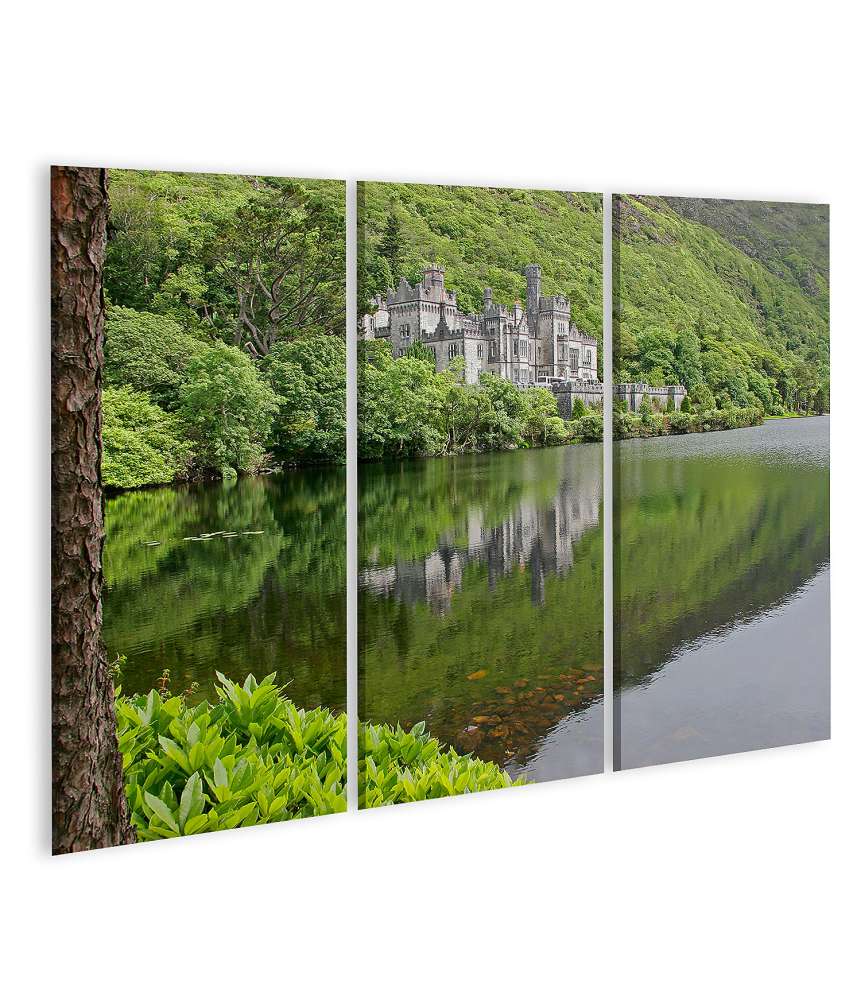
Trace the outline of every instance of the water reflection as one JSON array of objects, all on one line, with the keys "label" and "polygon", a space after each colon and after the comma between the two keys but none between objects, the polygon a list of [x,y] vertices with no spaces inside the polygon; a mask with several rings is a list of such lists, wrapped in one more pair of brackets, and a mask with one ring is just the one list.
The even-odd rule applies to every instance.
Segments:
[{"label": "water reflection", "polygon": [[259,677],[274,671],[296,701],[308,707],[322,704],[341,710],[345,705],[346,669],[345,553],[346,545],[344,470],[316,469],[222,483],[126,493],[108,500],[106,508],[104,635],[109,655],[123,654],[127,659],[122,682],[126,691],[148,690],[167,668],[173,690],[184,690],[197,681],[200,698],[211,694],[216,669],[238,679],[252,671]]},{"label": "water reflection", "polygon": [[[824,579],[816,594],[827,593],[828,529],[828,417],[767,422],[763,427],[687,437],[620,443],[616,452],[617,493],[614,529],[616,568],[615,607],[616,765],[625,767],[792,742],[800,738],[822,738],[828,734],[828,626],[827,602],[805,598],[808,581]],[[816,725],[797,724],[807,710],[793,693],[803,676],[808,705],[815,706]],[[786,710],[750,712],[751,705],[766,703]],[[775,680],[770,665],[779,663],[784,678]],[[799,624],[810,641],[798,643]],[[780,607],[793,610],[773,617]],[[696,699],[690,700],[694,676]]]},{"label": "water reflection", "polygon": [[[519,773],[537,774],[531,763],[562,720],[585,710],[602,692],[601,645],[602,641],[601,448],[592,445],[364,467],[360,470],[360,600],[359,604],[360,714],[370,719],[409,724],[425,718],[434,734],[461,750],[472,750]],[[561,770],[567,776],[601,770],[600,732],[592,727],[582,740],[583,753],[572,754]]]},{"label": "water reflection", "polygon": [[[595,449],[590,449],[589,461],[576,462],[573,448],[550,453],[560,468],[557,492],[549,500],[527,491],[529,483],[520,483],[517,490],[526,494],[517,500],[512,492],[512,510],[504,517],[497,506],[491,519],[479,503],[468,507],[459,526],[441,531],[435,549],[421,559],[399,559],[387,566],[378,566],[379,546],[368,538],[367,567],[360,571],[359,586],[371,593],[409,604],[425,603],[441,616],[450,612],[453,595],[462,588],[465,569],[473,563],[486,565],[488,586],[492,591],[501,577],[529,568],[532,604],[544,605],[546,576],[566,573],[573,566],[575,545],[587,530],[598,527],[601,496],[601,468],[594,459]],[[496,463],[486,456],[471,461],[478,480]],[[405,487],[413,477],[424,478],[422,469],[416,465],[408,471]],[[505,463],[498,471],[501,476],[508,470]]]}]

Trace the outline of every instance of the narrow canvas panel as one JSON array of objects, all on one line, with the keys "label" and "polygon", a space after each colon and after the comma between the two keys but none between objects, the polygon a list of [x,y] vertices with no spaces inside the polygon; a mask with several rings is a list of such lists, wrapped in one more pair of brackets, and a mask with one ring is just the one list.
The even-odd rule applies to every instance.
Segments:
[{"label": "narrow canvas panel", "polygon": [[54,852],[242,827],[346,809],[345,216],[344,181],[55,167],[52,173],[53,531]]},{"label": "narrow canvas panel", "polygon": [[614,743],[615,768],[621,769],[829,738],[830,731],[829,622],[829,210],[823,205],[618,195],[614,197]]},{"label": "narrow canvas panel", "polygon": [[366,182],[359,185],[359,429],[359,806],[372,807],[599,772],[603,762],[602,560],[602,198],[598,194]]}]

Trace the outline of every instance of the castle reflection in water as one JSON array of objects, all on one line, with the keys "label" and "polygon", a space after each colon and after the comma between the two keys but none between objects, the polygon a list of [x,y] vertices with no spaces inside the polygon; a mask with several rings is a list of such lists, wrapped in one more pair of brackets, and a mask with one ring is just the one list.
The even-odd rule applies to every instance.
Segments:
[{"label": "castle reflection in water", "polygon": [[456,544],[452,532],[438,537],[436,549],[421,560],[399,560],[390,565],[378,566],[373,549],[368,553],[367,564],[359,573],[359,585],[362,590],[409,605],[425,603],[439,616],[450,613],[453,595],[461,589],[465,571],[470,564],[484,564],[487,568],[487,581],[491,592],[502,577],[529,569],[532,601],[535,606],[543,606],[545,583],[548,576],[564,575],[573,565],[576,545],[585,533],[599,525],[602,482],[600,460],[577,462],[573,455],[581,446],[572,446],[561,465],[559,485],[555,496],[542,502],[526,497],[519,501],[502,521],[487,523],[484,509],[477,505],[466,511],[464,529],[458,534],[466,543]]}]

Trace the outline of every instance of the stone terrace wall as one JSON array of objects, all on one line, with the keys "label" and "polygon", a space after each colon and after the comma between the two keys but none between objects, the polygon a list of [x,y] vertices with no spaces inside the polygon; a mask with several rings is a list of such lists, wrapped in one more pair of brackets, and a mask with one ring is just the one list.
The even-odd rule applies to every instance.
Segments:
[{"label": "stone terrace wall", "polygon": [[626,401],[629,411],[635,412],[639,410],[642,400],[645,395],[658,399],[662,408],[666,408],[668,398],[673,398],[674,408],[678,410],[682,400],[687,394],[685,387],[680,385],[653,387],[643,383],[614,384],[613,391],[614,397]]},{"label": "stone terrace wall", "polygon": [[554,394],[556,398],[559,416],[566,420],[571,419],[573,398],[581,398],[587,407],[591,405],[603,405],[603,383],[591,380],[571,380],[564,383],[556,383],[548,386]]},{"label": "stone terrace wall", "polygon": [[[547,386],[555,394],[559,415],[566,420],[571,419],[573,398],[580,398],[588,406],[603,405],[603,382],[580,379],[557,383]],[[673,399],[675,410],[679,409],[682,400],[687,394],[685,387],[678,385],[654,387],[641,383],[614,384],[613,389],[613,397],[625,400],[630,411],[638,411],[644,395],[658,399],[662,408],[666,409],[668,397]]]}]

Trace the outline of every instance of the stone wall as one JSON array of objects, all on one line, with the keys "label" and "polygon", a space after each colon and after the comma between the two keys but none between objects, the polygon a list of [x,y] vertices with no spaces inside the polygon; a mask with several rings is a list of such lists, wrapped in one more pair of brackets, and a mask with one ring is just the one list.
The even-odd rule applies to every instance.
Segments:
[{"label": "stone wall", "polygon": [[[603,406],[603,383],[593,380],[577,379],[545,386],[555,394],[559,415],[566,420],[571,419],[573,398],[580,398],[586,406]],[[643,398],[647,395],[658,400],[662,408],[666,409],[668,399],[672,397],[675,411],[679,409],[682,400],[687,394],[685,387],[679,385],[655,387],[642,383],[629,383],[613,385],[614,398],[626,400],[629,411],[638,411]]]},{"label": "stone wall", "polygon": [[570,420],[572,415],[572,403],[574,398],[580,398],[586,406],[603,406],[603,383],[593,380],[581,380],[577,379],[548,386],[555,395],[559,414],[564,420]]},{"label": "stone wall", "polygon": [[625,383],[613,385],[614,398],[626,401],[629,412],[638,412],[644,395],[647,395],[658,400],[662,408],[666,409],[668,399],[672,397],[674,404],[674,409],[678,410],[682,400],[687,394],[685,387],[680,385],[653,387],[643,383]]}]

